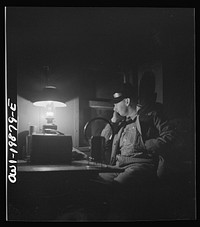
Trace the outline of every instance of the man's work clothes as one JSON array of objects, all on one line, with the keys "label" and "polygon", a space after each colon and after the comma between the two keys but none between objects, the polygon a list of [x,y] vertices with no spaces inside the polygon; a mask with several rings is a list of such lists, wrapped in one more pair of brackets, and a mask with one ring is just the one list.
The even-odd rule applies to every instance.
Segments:
[{"label": "man's work clothes", "polygon": [[[110,164],[113,165],[117,164],[121,167],[129,165],[133,163],[154,163],[158,162],[159,155],[164,155],[170,144],[173,139],[173,132],[167,122],[162,117],[161,113],[156,110],[155,106],[147,106],[144,108],[140,108],[136,115],[137,116],[131,116],[131,119],[127,119],[119,124],[113,124],[114,131],[114,135],[112,145],[112,149],[110,159]],[[111,135],[111,129],[110,125],[106,125],[101,135],[105,137],[108,142]]]}]

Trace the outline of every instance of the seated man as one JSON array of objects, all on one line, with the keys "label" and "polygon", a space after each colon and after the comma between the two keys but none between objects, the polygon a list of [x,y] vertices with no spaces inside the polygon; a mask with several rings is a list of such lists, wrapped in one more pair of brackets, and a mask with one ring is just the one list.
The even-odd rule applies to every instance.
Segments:
[{"label": "seated man", "polygon": [[155,182],[157,175],[157,171],[159,159],[159,156],[164,154],[169,147],[173,139],[173,132],[170,128],[166,120],[164,120],[159,107],[158,110],[154,99],[148,99],[148,103],[143,102],[142,105],[137,105],[137,95],[136,95],[133,87],[128,83],[122,85],[122,88],[113,95],[114,109],[113,116],[111,120],[112,126],[113,124],[114,134],[113,141],[110,141],[111,132],[111,128],[109,124],[104,128],[101,134],[106,138],[107,143],[112,142],[111,148],[110,164],[115,165],[124,169],[124,172],[120,173],[102,173],[98,175],[105,181],[110,182],[118,188],[119,185],[119,191],[115,190],[115,197],[114,201],[119,201],[119,205],[115,205],[112,207],[116,207],[121,204],[118,196],[128,195],[130,192],[134,198],[134,190],[138,190],[142,185],[144,187]]}]

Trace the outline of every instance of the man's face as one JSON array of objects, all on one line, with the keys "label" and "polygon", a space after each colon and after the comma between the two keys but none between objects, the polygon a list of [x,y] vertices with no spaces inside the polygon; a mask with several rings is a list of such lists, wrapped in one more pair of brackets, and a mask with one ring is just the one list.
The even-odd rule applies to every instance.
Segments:
[{"label": "man's face", "polygon": [[126,116],[128,111],[128,106],[126,105],[126,101],[125,100],[127,99],[123,99],[123,100],[115,104],[114,105],[114,109],[112,109],[122,116]]}]

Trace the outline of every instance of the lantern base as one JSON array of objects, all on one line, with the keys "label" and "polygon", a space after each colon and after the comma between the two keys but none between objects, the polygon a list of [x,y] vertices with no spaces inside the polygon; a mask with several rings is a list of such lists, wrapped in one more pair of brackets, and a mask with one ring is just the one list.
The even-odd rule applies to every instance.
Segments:
[{"label": "lantern base", "polygon": [[47,125],[43,125],[43,133],[48,134],[57,134],[56,129],[57,131],[57,125],[53,124],[45,124]]}]

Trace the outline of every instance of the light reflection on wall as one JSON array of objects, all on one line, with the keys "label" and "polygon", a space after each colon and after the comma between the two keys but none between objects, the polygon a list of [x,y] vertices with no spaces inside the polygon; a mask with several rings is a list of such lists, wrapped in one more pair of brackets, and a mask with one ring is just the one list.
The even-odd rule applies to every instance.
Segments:
[{"label": "light reflection on wall", "polygon": [[[61,108],[56,108],[55,111],[55,117],[54,122],[57,126],[57,130],[65,134],[66,135],[71,135],[73,140],[73,145],[78,148],[79,134],[78,128],[79,124],[79,112],[77,98],[67,102],[67,107]],[[46,115],[45,108],[41,107],[34,106],[33,103],[25,99],[18,95],[17,97],[18,117],[18,133],[28,130],[30,125],[34,125],[36,128],[36,133],[41,133],[42,131],[42,126],[47,123],[46,122]]]}]

